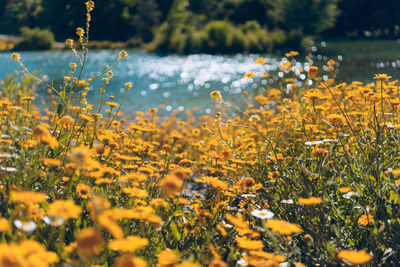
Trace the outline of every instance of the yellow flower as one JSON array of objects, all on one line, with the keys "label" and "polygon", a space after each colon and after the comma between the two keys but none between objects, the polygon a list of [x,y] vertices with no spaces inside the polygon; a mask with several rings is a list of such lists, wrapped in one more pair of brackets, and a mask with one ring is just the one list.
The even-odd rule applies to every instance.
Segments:
[{"label": "yellow flower", "polygon": [[74,119],[70,116],[68,115],[63,116],[60,120],[58,120],[57,124],[60,125],[65,128],[71,127],[74,123]]},{"label": "yellow flower", "polygon": [[79,117],[84,121],[88,122],[92,122],[95,120],[93,119],[89,116],[84,114],[80,114]]},{"label": "yellow flower", "polygon": [[358,251],[352,250],[341,250],[337,255],[338,258],[344,260],[349,263],[355,265],[359,265],[370,261],[373,257],[365,251],[363,250]]},{"label": "yellow flower", "polygon": [[391,78],[393,77],[386,75],[388,74],[375,74],[374,79],[381,81],[385,81],[386,82]]},{"label": "yellow flower", "polygon": [[276,254],[271,253],[263,251],[250,251],[250,255],[264,258],[265,259],[273,260],[274,261],[281,262],[286,261],[286,257],[284,255]]},{"label": "yellow flower", "polygon": [[65,219],[75,218],[75,219],[79,217],[82,211],[81,207],[76,205],[72,200],[57,200],[55,201],[49,205],[49,208],[47,213],[49,216],[53,216],[62,217]]},{"label": "yellow flower", "polygon": [[266,222],[265,227],[269,228],[272,232],[277,233],[279,233],[283,235],[290,235],[294,233],[298,233],[302,232],[301,228],[297,225],[283,220],[275,219],[271,219]]},{"label": "yellow flower", "polygon": [[104,240],[102,236],[95,229],[91,228],[85,228],[76,234],[77,250],[78,254],[84,256],[91,258],[98,256],[100,253],[100,249],[104,242]]},{"label": "yellow flower", "polygon": [[123,238],[124,234],[122,229],[118,224],[110,215],[107,210],[106,212],[102,212],[98,217],[98,220],[99,224],[105,228],[113,237],[119,239],[119,238]]},{"label": "yellow flower", "polygon": [[20,62],[21,58],[20,54],[18,53],[13,53],[11,56],[11,60],[16,60],[14,61]]},{"label": "yellow flower", "polygon": [[79,183],[76,187],[76,190],[79,196],[84,199],[88,199],[90,196],[90,187],[84,184]]},{"label": "yellow flower", "polygon": [[128,56],[128,54],[125,50],[121,50],[120,53],[120,58],[124,58]]},{"label": "yellow flower", "polygon": [[25,140],[21,142],[21,146],[25,148],[31,148],[36,146],[37,145],[37,141],[36,140],[28,139],[26,140]]},{"label": "yellow flower", "polygon": [[102,118],[102,114],[98,113],[90,113],[90,114],[94,119],[96,121],[101,119]]},{"label": "yellow flower", "polygon": [[25,96],[24,98],[23,96],[21,100],[24,101],[31,101],[35,99],[35,97],[29,96]]},{"label": "yellow flower", "polygon": [[183,183],[183,181],[176,177],[171,175],[167,175],[167,176],[160,180],[159,187],[163,188],[162,189],[167,195],[172,196],[177,195],[180,191],[182,187]]},{"label": "yellow flower", "polygon": [[140,258],[128,254],[124,255],[123,255],[115,259],[115,267],[147,267],[147,262],[144,260]]},{"label": "yellow flower", "polygon": [[8,221],[9,220],[7,220],[4,218],[0,218],[0,232],[5,232],[9,230],[10,229],[10,225]]},{"label": "yellow flower", "polygon": [[227,160],[231,158],[232,157],[232,153],[230,149],[224,148],[220,153],[221,157],[223,160]]},{"label": "yellow flower", "polygon": [[176,177],[183,181],[186,179],[187,174],[187,170],[183,168],[178,168],[174,169],[171,173],[171,175]]},{"label": "yellow flower", "polygon": [[[46,249],[43,245],[36,241],[32,240],[25,240],[18,244],[18,249],[21,254],[23,254],[26,260],[27,266],[48,266],[57,262],[58,261],[58,257],[56,253],[48,251]],[[5,265],[8,266],[26,266],[24,265]]]},{"label": "yellow flower", "polygon": [[54,167],[59,166],[61,165],[61,161],[57,159],[51,158],[43,158],[43,163],[48,166],[52,166]]},{"label": "yellow flower", "polygon": [[34,192],[30,191],[12,191],[10,195],[10,200],[27,204],[32,203],[41,203],[45,201],[46,201],[47,198],[45,194],[43,193]]},{"label": "yellow flower", "polygon": [[242,188],[247,189],[249,189],[255,185],[255,181],[254,179],[250,177],[246,177],[246,178],[242,180],[240,184]]},{"label": "yellow flower", "polygon": [[217,189],[223,190],[224,191],[228,189],[229,188],[228,184],[221,180],[217,177],[209,176],[205,176],[195,180],[197,181],[195,182],[202,183],[206,183]]},{"label": "yellow flower", "polygon": [[308,76],[311,80],[312,79],[317,75],[318,71],[318,67],[314,66],[311,66],[308,72]]},{"label": "yellow flower", "polygon": [[84,29],[83,29],[79,27],[76,29],[76,34],[81,38],[82,38],[85,32]]},{"label": "yellow flower", "polygon": [[258,240],[252,240],[245,237],[236,236],[236,241],[239,247],[248,250],[256,250],[264,248],[262,241]]},{"label": "yellow flower", "polygon": [[253,77],[254,77],[254,71],[250,71],[252,72],[245,73],[244,76],[245,78],[249,79]]},{"label": "yellow flower", "polygon": [[347,193],[353,189],[350,187],[341,187],[337,190],[340,190],[338,191],[345,194],[346,193]]},{"label": "yellow flower", "polygon": [[129,91],[132,87],[132,83],[130,82],[126,82],[125,85],[126,90]]},{"label": "yellow flower", "polygon": [[58,146],[58,142],[56,138],[51,135],[49,131],[45,126],[44,124],[39,124],[33,129],[32,134],[35,140],[48,145],[52,148],[54,148]]},{"label": "yellow flower", "polygon": [[216,101],[220,103],[222,102],[222,96],[220,92],[221,91],[212,91],[210,94],[210,98],[214,101]]},{"label": "yellow flower", "polygon": [[256,65],[257,64],[261,64],[262,65],[266,64],[266,60],[263,58],[259,58],[255,60]]},{"label": "yellow flower", "polygon": [[365,226],[374,221],[374,216],[372,214],[368,213],[367,214],[361,215],[358,220],[358,224],[361,225]]},{"label": "yellow flower", "polygon": [[136,187],[128,187],[126,188],[122,188],[122,192],[123,192],[128,195],[132,197],[142,198],[146,198],[148,195],[147,191]]},{"label": "yellow flower", "polygon": [[285,57],[293,57],[299,55],[299,52],[295,51],[290,51],[290,52],[285,54]]},{"label": "yellow flower", "polygon": [[196,128],[194,129],[192,129],[192,134],[197,137],[198,136],[199,136],[201,132],[200,129]]},{"label": "yellow flower", "polygon": [[215,259],[211,262],[210,263],[208,266],[209,267],[228,267],[228,264],[221,260],[222,259],[217,258]]},{"label": "yellow flower", "polygon": [[38,125],[33,129],[32,134],[35,139],[39,141],[41,141],[39,140],[45,136],[50,135],[49,131],[44,126],[39,124],[40,125]]},{"label": "yellow flower", "polygon": [[148,239],[139,237],[137,236],[130,236],[128,237],[123,239],[119,239],[113,240],[109,242],[108,247],[112,250],[116,250],[122,252],[134,252],[147,246],[149,243]]},{"label": "yellow flower", "polygon": [[194,263],[190,261],[184,261],[181,263],[174,266],[179,267],[200,267],[203,266],[197,263]]},{"label": "yellow flower", "polygon": [[172,251],[168,249],[161,252],[158,256],[158,258],[157,267],[163,267],[172,266],[178,262],[179,260],[179,255],[173,251]]},{"label": "yellow flower", "polygon": [[113,76],[114,75],[112,71],[110,70],[106,72],[107,75],[110,80]]},{"label": "yellow flower", "polygon": [[83,87],[89,86],[89,82],[88,82],[84,80],[79,80],[78,82],[77,80],[78,86]]},{"label": "yellow flower", "polygon": [[329,60],[328,60],[327,64],[328,66],[332,66],[336,64],[335,60],[331,59]]},{"label": "yellow flower", "polygon": [[107,102],[105,103],[111,107],[111,108],[116,107],[118,107],[120,105],[114,102]]},{"label": "yellow flower", "polygon": [[323,201],[323,199],[318,197],[312,197],[308,198],[299,198],[298,200],[299,204],[306,205],[312,205],[321,204]]},{"label": "yellow flower", "polygon": [[72,48],[74,44],[74,41],[71,39],[67,39],[65,42],[66,45],[70,48]]},{"label": "yellow flower", "polygon": [[84,4],[86,4],[87,12],[91,12],[94,8],[94,2],[92,1],[88,1]]}]

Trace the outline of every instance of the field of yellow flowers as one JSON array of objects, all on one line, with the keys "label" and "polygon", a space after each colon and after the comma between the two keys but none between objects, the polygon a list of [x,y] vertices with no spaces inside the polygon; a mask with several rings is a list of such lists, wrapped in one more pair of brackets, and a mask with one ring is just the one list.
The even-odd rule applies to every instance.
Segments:
[{"label": "field of yellow flowers", "polygon": [[[77,51],[73,39],[66,42],[77,57],[61,88],[55,88],[29,72],[18,54],[13,54],[11,59],[20,63],[23,73],[19,81],[11,76],[0,82],[0,267],[19,266],[188,266],[317,266],[376,265],[397,266],[400,261],[400,179],[399,152],[400,124],[398,110],[400,103],[399,82],[383,74],[375,75],[376,83],[364,84],[357,82],[336,84],[334,78],[335,61],[327,61],[326,73],[330,79],[321,79],[316,66],[306,72],[295,67],[297,52],[287,53],[275,88],[262,88],[259,95],[243,94],[244,109],[226,103],[218,90],[210,94],[219,111],[213,115],[195,116],[188,111],[184,119],[174,114],[161,120],[155,107],[146,112],[137,112],[134,118],[127,119],[120,109],[124,100],[105,99],[104,93],[113,74],[112,69],[128,55],[122,50],[116,62],[88,80],[81,79],[86,60],[90,13],[95,6],[91,0],[87,4],[87,27],[77,29],[81,50]],[[102,79],[104,86],[98,89],[102,97],[99,104],[89,104],[86,99],[87,87],[96,79]],[[40,110],[33,104],[37,88],[44,85],[48,92],[47,106]],[[304,85],[298,83],[298,73],[307,73]],[[126,83],[125,97],[133,85]],[[256,63],[266,64],[261,57]],[[250,71],[245,77],[254,77]]]}]

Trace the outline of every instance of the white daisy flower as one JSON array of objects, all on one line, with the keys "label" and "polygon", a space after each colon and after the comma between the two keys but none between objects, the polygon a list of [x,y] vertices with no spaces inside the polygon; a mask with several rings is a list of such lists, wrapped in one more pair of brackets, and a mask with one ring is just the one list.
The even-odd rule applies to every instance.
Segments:
[{"label": "white daisy flower", "polygon": [[347,193],[342,196],[346,199],[349,199],[354,198],[360,196],[360,195],[359,193],[350,191],[350,192]]},{"label": "white daisy flower", "polygon": [[50,225],[53,226],[57,227],[62,225],[64,222],[64,218],[60,217],[52,216],[44,216],[44,218],[43,219],[45,223]]},{"label": "white daisy flower", "polygon": [[36,229],[36,223],[32,221],[26,221],[16,220],[15,219],[14,224],[17,228],[22,230],[26,232],[30,232]]},{"label": "white daisy flower", "polygon": [[271,219],[274,215],[274,213],[267,209],[261,209],[263,210],[256,209],[252,211],[251,214],[252,215],[255,217],[262,219]]},{"label": "white daisy flower", "polygon": [[306,144],[304,145],[309,146],[311,146],[321,144],[323,144],[323,141],[311,141],[313,142],[309,141],[304,143]]},{"label": "white daisy flower", "polygon": [[287,199],[289,200],[282,200],[281,203],[286,204],[292,204],[295,202],[291,199]]},{"label": "white daisy flower", "polygon": [[0,170],[8,172],[13,172],[17,171],[17,169],[12,167],[0,167]]},{"label": "white daisy flower", "polygon": [[247,260],[246,262],[242,257],[241,259],[236,262],[238,265],[243,266],[248,266]]}]

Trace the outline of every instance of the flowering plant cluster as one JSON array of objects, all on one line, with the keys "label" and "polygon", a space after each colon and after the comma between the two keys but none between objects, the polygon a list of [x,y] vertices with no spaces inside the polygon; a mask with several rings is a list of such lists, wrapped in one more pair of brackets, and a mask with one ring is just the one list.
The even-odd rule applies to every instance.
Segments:
[{"label": "flowering plant cluster", "polygon": [[[27,70],[18,54],[13,54],[12,59],[20,63],[25,74],[18,83],[11,77],[0,83],[0,131],[0,266],[209,266],[299,266],[386,263],[396,265],[400,260],[400,237],[399,156],[400,120],[397,109],[400,102],[399,82],[384,74],[375,75],[376,83],[364,84],[359,82],[336,84],[334,79],[335,61],[326,62],[326,71],[332,78],[320,79],[317,66],[306,70],[296,68],[296,52],[288,53],[282,64],[275,88],[265,88],[255,96],[245,92],[242,96],[246,106],[243,110],[226,102],[218,90],[209,95],[218,102],[216,115],[195,116],[188,110],[184,120],[175,113],[165,118],[158,117],[156,108],[138,113],[129,121],[119,109],[125,97],[118,103],[105,98],[106,87],[113,74],[112,69],[128,54],[122,50],[115,63],[87,80],[81,79],[86,60],[90,15],[95,3],[88,1],[87,6],[87,28],[77,30],[81,52],[76,50],[72,39],[66,41],[77,58],[59,90],[46,83],[50,105],[40,113],[34,105],[37,85],[44,82]],[[93,106],[86,101],[88,86],[96,79],[103,79],[100,104]],[[300,83],[299,74],[307,76],[305,83]],[[255,73],[249,72],[244,76],[253,80]],[[258,59],[257,64],[267,64],[266,59]],[[133,85],[126,83],[126,94]],[[229,115],[232,108],[237,115]]]}]

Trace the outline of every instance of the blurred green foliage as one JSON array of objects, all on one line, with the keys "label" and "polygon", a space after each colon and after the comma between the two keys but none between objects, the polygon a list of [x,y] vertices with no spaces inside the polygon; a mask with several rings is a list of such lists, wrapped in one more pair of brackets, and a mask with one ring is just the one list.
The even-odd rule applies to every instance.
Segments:
[{"label": "blurred green foliage", "polygon": [[16,43],[15,48],[17,50],[48,50],[53,48],[55,42],[54,35],[52,32],[46,29],[35,28],[31,29],[27,27],[22,27],[21,30],[22,38]]},{"label": "blurred green foliage", "polygon": [[[397,24],[400,19],[400,1],[382,0],[260,0],[96,0],[93,15],[90,35],[93,40],[123,41],[134,40],[135,44],[144,44],[151,50],[182,53],[205,52],[259,52],[284,47],[298,47],[305,37],[318,35],[329,36],[361,36],[392,37],[400,34],[400,29]],[[48,28],[55,34],[56,40],[61,41],[75,36],[76,25],[84,26],[84,0],[0,0],[0,33],[11,34],[18,34],[22,26]]]}]

